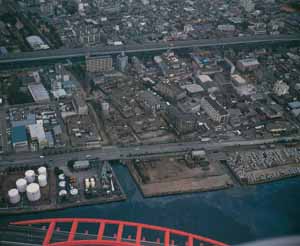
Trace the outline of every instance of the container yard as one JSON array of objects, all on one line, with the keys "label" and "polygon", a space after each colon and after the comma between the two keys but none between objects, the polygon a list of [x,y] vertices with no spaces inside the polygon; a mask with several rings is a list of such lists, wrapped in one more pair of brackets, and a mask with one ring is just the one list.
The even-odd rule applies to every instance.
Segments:
[{"label": "container yard", "polygon": [[92,160],[72,160],[64,165],[54,166],[53,167],[46,164],[40,165],[27,165],[15,167],[3,167],[0,171],[0,214],[7,214],[26,213],[49,210],[61,209],[69,207],[102,203],[124,200],[126,197],[114,173],[112,168],[108,162],[102,162],[96,159]]},{"label": "container yard", "polygon": [[261,183],[268,182],[280,179],[300,175],[300,149],[295,147],[278,147],[274,148],[260,150],[253,150],[243,151],[228,153],[229,158],[226,162],[231,171],[232,171],[241,184],[256,184]]}]

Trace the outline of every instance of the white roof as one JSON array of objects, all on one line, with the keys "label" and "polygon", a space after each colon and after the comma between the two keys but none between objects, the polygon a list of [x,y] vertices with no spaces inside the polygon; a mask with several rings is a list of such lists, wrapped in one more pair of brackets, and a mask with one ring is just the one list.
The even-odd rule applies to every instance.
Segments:
[{"label": "white roof", "polygon": [[209,77],[211,76],[205,75],[198,75],[198,77],[202,83],[210,82],[214,81]]},{"label": "white roof", "polygon": [[233,74],[232,77],[237,83],[242,84],[246,84],[246,80],[244,78],[237,74]]},{"label": "white roof", "polygon": [[32,125],[28,125],[28,130],[29,128],[30,135],[32,139],[37,139],[39,143],[45,141],[46,141],[46,137],[44,129],[42,125],[40,124],[30,124]]},{"label": "white roof", "polygon": [[190,85],[185,85],[180,88],[186,89],[189,93],[197,93],[202,92],[204,91],[203,87],[197,84],[188,84]]},{"label": "white roof", "polygon": [[249,58],[247,59],[243,59],[238,61],[242,64],[242,65],[246,67],[249,66],[259,65],[260,64],[258,60],[255,58]]},{"label": "white roof", "polygon": [[26,37],[26,41],[28,42],[32,49],[37,50],[43,49],[47,49],[51,48],[46,44],[45,45],[44,41],[38,36],[33,35],[31,36]]},{"label": "white roof", "polygon": [[28,88],[35,102],[46,101],[50,101],[50,99],[49,95],[47,91],[43,85],[44,84],[38,83],[33,83],[35,84],[30,84],[29,83]]}]

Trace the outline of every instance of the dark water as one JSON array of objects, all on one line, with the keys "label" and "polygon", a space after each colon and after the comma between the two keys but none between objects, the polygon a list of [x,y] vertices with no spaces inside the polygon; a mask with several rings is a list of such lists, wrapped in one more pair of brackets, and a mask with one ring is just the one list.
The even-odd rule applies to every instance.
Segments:
[{"label": "dark water", "polygon": [[300,234],[300,178],[295,178],[256,186],[237,188],[221,191],[155,198],[143,199],[140,193],[125,167],[118,165],[114,168],[128,196],[128,201],[102,205],[87,206],[59,211],[39,213],[28,215],[13,216],[0,218],[2,222],[35,218],[58,217],[86,217],[116,219],[145,223],[175,228],[213,238],[228,243],[233,244],[252,240],[262,238],[296,234]]}]

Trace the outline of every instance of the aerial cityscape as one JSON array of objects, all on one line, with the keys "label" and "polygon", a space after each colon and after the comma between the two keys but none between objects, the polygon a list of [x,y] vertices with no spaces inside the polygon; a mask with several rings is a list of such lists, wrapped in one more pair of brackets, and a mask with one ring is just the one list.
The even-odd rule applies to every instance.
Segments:
[{"label": "aerial cityscape", "polygon": [[[71,223],[68,245],[72,245],[84,235],[89,235],[89,240],[96,240],[86,229],[81,235],[78,223],[100,223],[98,241],[113,237],[116,241],[124,239],[125,227],[137,227],[135,245],[147,244],[146,237],[156,237],[153,242],[157,245],[164,239],[165,245],[184,245],[180,240],[170,236],[170,228],[180,227],[184,232],[192,229],[195,235],[177,231],[171,232],[186,237],[185,245],[208,245],[232,245],[252,240],[296,234],[300,234],[299,214],[300,156],[300,3],[292,0],[183,0],[0,0],[0,222],[0,233],[0,244],[10,240],[20,243],[29,240],[27,245],[56,245],[49,242],[63,238],[57,223]],[[195,200],[211,200],[210,196],[223,196],[217,212],[227,213],[229,197],[247,196],[255,190],[274,185],[286,185],[290,182],[293,186],[285,189],[286,195],[298,188],[289,199],[294,199],[280,219],[287,221],[293,226],[285,228],[283,224],[280,233],[265,233],[261,231],[235,239],[224,233],[214,234],[211,229],[186,226],[186,219],[178,206],[173,218],[166,218],[165,223],[150,219],[143,220],[143,214],[127,216],[129,210],[118,210],[122,217],[116,217],[116,206],[129,206],[133,214],[136,207],[134,197],[138,197],[146,212],[147,206],[156,207],[152,212],[159,217],[157,205],[149,205],[159,200],[162,205],[172,198],[179,202],[186,198],[185,208]],[[18,240],[14,236],[20,225],[36,224],[49,223],[43,230],[46,234],[32,229],[30,239],[22,234]],[[50,217],[65,217],[64,210],[69,218],[91,217],[95,220],[38,220]],[[162,238],[141,232],[142,228],[165,232]],[[105,225],[118,225],[116,233],[106,234]],[[279,205],[274,202],[272,209],[264,209],[266,218]],[[262,198],[250,208],[258,208],[268,200]],[[77,211],[90,208],[89,216]],[[108,215],[100,215],[95,212],[102,208]],[[255,215],[239,212],[244,219]],[[232,230],[242,230],[247,221]],[[132,235],[131,231],[126,240],[129,245]],[[133,222],[118,222],[121,218]],[[154,223],[159,227],[147,225]]]}]

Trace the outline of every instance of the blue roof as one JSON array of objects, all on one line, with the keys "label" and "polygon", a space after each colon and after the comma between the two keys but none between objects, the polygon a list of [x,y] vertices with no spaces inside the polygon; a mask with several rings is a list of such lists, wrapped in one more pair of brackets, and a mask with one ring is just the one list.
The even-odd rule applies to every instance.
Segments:
[{"label": "blue roof", "polygon": [[288,103],[288,106],[292,109],[300,108],[300,101],[296,101]]},{"label": "blue roof", "polygon": [[4,47],[0,47],[0,56],[4,56],[8,54],[8,52],[6,48]]},{"label": "blue roof", "polygon": [[12,130],[12,142],[15,143],[27,141],[26,129],[25,126],[16,126],[18,127],[13,127]]}]

